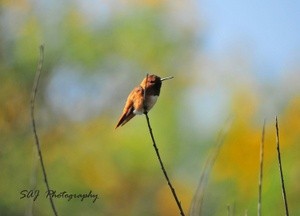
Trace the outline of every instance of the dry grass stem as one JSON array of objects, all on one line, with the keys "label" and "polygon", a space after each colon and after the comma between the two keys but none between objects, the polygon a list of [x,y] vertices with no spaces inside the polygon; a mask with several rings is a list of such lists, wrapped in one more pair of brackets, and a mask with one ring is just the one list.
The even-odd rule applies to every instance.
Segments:
[{"label": "dry grass stem", "polygon": [[261,216],[261,209],[262,193],[262,187],[263,173],[263,169],[264,153],[264,147],[265,131],[265,127],[266,121],[264,120],[262,132],[261,142],[260,149],[260,166],[259,177],[259,181],[258,183],[259,187],[258,204],[258,216]]},{"label": "dry grass stem", "polygon": [[231,117],[226,120],[226,121],[221,131],[219,132],[215,148],[214,148],[205,162],[203,170],[201,175],[200,178],[197,189],[192,201],[190,209],[190,216],[197,216],[201,215],[201,211],[202,211],[204,197],[205,193],[205,189],[207,186],[208,179],[213,166],[216,160],[220,150],[224,142],[225,138],[225,133],[229,130],[231,123],[232,118]]},{"label": "dry grass stem", "polygon": [[[36,72],[35,77],[34,86],[33,84],[31,99],[31,116],[33,133],[34,133],[35,142],[39,158],[42,169],[44,179],[48,192],[50,189],[47,177],[46,171],[43,160],[40,144],[36,129],[35,118],[34,118],[35,100],[38,88],[38,86],[42,69],[43,65],[44,57],[44,47],[42,44],[40,47],[40,56]],[[56,210],[52,196],[49,196],[51,207],[55,216],[57,216],[58,215]]]},{"label": "dry grass stem", "polygon": [[280,145],[279,136],[279,129],[277,115],[276,118],[276,125],[275,123],[276,129],[276,143],[277,147],[278,159],[280,175],[281,184],[282,192],[283,199],[285,208],[285,215],[288,216],[289,216],[289,212],[287,199],[285,187],[284,180],[282,164],[281,159]]}]

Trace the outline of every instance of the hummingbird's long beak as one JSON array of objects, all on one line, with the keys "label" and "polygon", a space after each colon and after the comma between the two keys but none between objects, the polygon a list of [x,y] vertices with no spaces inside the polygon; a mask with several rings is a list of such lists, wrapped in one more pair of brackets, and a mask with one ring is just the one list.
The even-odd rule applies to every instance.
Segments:
[{"label": "hummingbird's long beak", "polygon": [[168,80],[174,78],[173,76],[168,76],[170,77],[161,78],[161,82],[162,81]]}]

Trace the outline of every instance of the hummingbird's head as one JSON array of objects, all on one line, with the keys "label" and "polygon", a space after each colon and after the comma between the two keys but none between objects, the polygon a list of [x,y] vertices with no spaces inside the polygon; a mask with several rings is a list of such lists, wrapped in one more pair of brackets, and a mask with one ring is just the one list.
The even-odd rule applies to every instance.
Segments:
[{"label": "hummingbird's head", "polygon": [[141,86],[144,90],[146,86],[147,90],[149,88],[153,88],[159,90],[160,90],[162,83],[161,78],[158,76],[151,74],[153,75],[148,75],[146,79],[145,77],[141,84]]}]

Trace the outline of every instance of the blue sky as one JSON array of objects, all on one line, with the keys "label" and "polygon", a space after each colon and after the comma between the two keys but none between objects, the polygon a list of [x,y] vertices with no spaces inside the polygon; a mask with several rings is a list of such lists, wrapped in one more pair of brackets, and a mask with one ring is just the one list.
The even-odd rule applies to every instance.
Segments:
[{"label": "blue sky", "polygon": [[[248,1],[243,1],[225,0],[221,1],[209,0],[197,1],[199,8],[198,12],[201,19],[204,23],[205,45],[203,51],[213,59],[221,60],[237,48],[242,49],[243,53],[249,58],[260,80],[264,81],[273,82],[279,80],[285,71],[296,64],[300,65],[300,1],[280,1],[276,0],[272,1],[268,0],[260,1],[256,0]],[[57,97],[52,103],[59,106],[67,106],[63,112],[76,116],[76,120],[84,119],[88,115],[92,113],[104,104],[94,102],[91,110],[82,107],[82,99],[92,100],[89,96],[89,90],[83,82],[81,78],[74,75],[74,79],[68,79],[69,83],[61,83],[56,80],[49,85],[51,95]],[[195,116],[200,115],[196,122],[205,122],[204,128],[209,128],[208,122],[214,125],[220,125],[220,122],[213,122],[214,117],[218,121],[228,118],[226,114],[221,118],[220,113],[227,113],[223,111],[230,102],[226,97],[227,92],[220,87],[216,89],[214,85],[213,88],[200,90],[201,94],[194,95],[191,99],[192,102],[197,101],[202,101],[195,108]],[[93,0],[86,1],[78,0],[81,6],[80,8],[95,22],[104,21],[109,17],[111,12],[108,6],[101,1],[92,5]],[[71,86],[76,86],[76,92],[61,92],[54,91],[62,86],[68,85],[68,90],[72,89]],[[60,76],[62,81],[66,80],[63,76],[70,76],[61,67]],[[73,115],[68,108],[70,103],[77,115]],[[102,95],[98,95],[99,101],[103,101]],[[67,105],[65,102],[64,98],[70,98]],[[101,92],[102,90],[96,88],[92,91]],[[83,110],[80,116],[78,110]],[[96,82],[94,86],[101,85]],[[74,67],[70,70],[74,73]],[[61,98],[56,96],[61,94]],[[81,83],[82,87],[78,87]],[[208,120],[202,120],[208,118]]]},{"label": "blue sky", "polygon": [[[255,68],[260,75],[267,78],[274,77],[274,75],[279,75],[286,69],[300,61],[300,0],[253,0],[249,1],[227,0],[220,1],[214,0],[194,0],[197,2],[199,15],[205,26],[205,44],[204,51],[213,58],[221,58],[229,52],[237,48],[241,48],[252,58]],[[91,20],[104,21],[109,17],[110,11],[107,2],[103,1],[96,2],[92,0],[85,1],[80,0],[76,1]]]},{"label": "blue sky", "polygon": [[249,51],[252,56],[256,68],[261,75],[265,77],[272,77],[275,75],[279,75],[287,68],[299,61],[300,57],[300,1],[292,0],[285,1],[273,0],[267,0],[261,1],[257,0],[247,1],[223,0],[224,1],[208,0],[203,0],[198,2],[202,19],[204,19],[206,29],[206,38],[205,51],[212,56],[222,56],[233,47],[237,47],[240,43],[245,50],[245,52]]}]

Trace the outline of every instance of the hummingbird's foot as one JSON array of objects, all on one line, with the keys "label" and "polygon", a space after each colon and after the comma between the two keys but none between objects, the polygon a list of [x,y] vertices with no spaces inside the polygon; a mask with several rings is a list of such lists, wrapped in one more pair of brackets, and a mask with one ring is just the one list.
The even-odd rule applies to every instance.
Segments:
[{"label": "hummingbird's foot", "polygon": [[143,114],[145,114],[145,116],[148,112],[147,105],[144,105],[143,110]]}]

